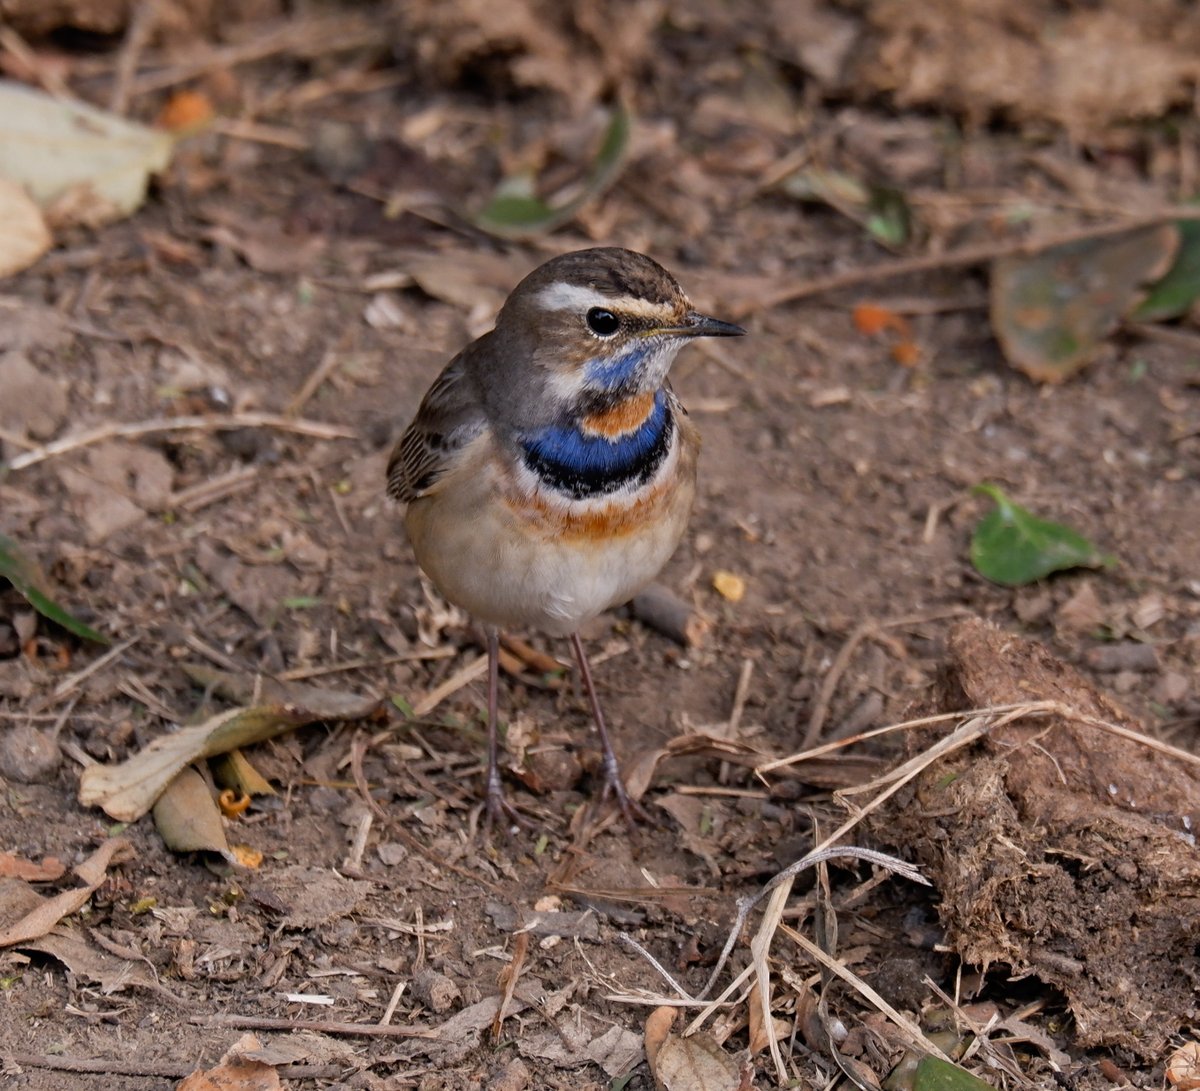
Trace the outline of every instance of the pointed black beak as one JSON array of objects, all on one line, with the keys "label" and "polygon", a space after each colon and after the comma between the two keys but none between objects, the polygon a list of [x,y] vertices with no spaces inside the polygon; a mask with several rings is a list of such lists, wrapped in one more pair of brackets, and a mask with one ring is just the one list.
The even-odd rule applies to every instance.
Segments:
[{"label": "pointed black beak", "polygon": [[667,333],[684,337],[715,337],[742,336],[747,332],[738,325],[714,318],[691,310],[680,325],[660,329],[654,332]]}]

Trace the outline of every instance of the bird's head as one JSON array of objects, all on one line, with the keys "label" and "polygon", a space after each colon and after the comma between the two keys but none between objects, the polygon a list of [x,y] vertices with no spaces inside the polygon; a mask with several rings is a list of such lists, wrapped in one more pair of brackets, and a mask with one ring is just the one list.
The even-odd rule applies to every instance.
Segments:
[{"label": "bird's head", "polygon": [[560,255],[534,270],[513,290],[498,316],[495,331],[498,341],[541,374],[547,392],[564,400],[615,401],[660,389],[679,348],[693,337],[743,335],[743,328],[697,312],[673,275],[647,256],[621,248],[596,248]]}]

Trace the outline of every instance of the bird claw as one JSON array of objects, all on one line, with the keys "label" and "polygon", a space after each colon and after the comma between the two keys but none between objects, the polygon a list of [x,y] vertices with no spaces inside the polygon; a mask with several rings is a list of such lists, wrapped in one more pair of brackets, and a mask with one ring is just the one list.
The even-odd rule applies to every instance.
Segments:
[{"label": "bird claw", "polygon": [[508,801],[498,777],[494,782],[489,778],[486,790],[484,812],[484,829],[489,835],[494,828],[501,828],[508,836],[517,828],[532,830],[537,828],[537,823],[521,814],[513,804]]},{"label": "bird claw", "polygon": [[621,778],[619,768],[615,762],[604,761],[605,779],[600,795],[600,801],[604,803],[610,796],[615,797],[631,836],[637,837],[639,822],[652,827],[659,824],[640,802],[629,795]]}]

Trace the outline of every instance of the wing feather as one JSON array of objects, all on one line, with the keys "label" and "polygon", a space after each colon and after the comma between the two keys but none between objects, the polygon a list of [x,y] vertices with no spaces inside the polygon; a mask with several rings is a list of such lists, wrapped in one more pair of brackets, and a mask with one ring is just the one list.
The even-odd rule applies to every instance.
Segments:
[{"label": "wing feather", "polygon": [[387,468],[387,493],[401,502],[410,502],[428,493],[442,476],[452,467],[464,448],[486,428],[487,423],[465,363],[464,354],[460,353],[447,366],[428,390],[415,417],[392,451]]}]

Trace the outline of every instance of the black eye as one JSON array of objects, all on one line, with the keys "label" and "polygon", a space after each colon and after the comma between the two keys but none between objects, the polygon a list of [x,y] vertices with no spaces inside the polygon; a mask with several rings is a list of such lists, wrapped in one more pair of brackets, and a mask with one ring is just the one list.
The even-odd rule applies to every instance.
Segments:
[{"label": "black eye", "polygon": [[620,326],[620,319],[610,311],[603,308],[593,307],[587,312],[586,321],[590,329],[599,336],[608,337],[616,333]]}]

